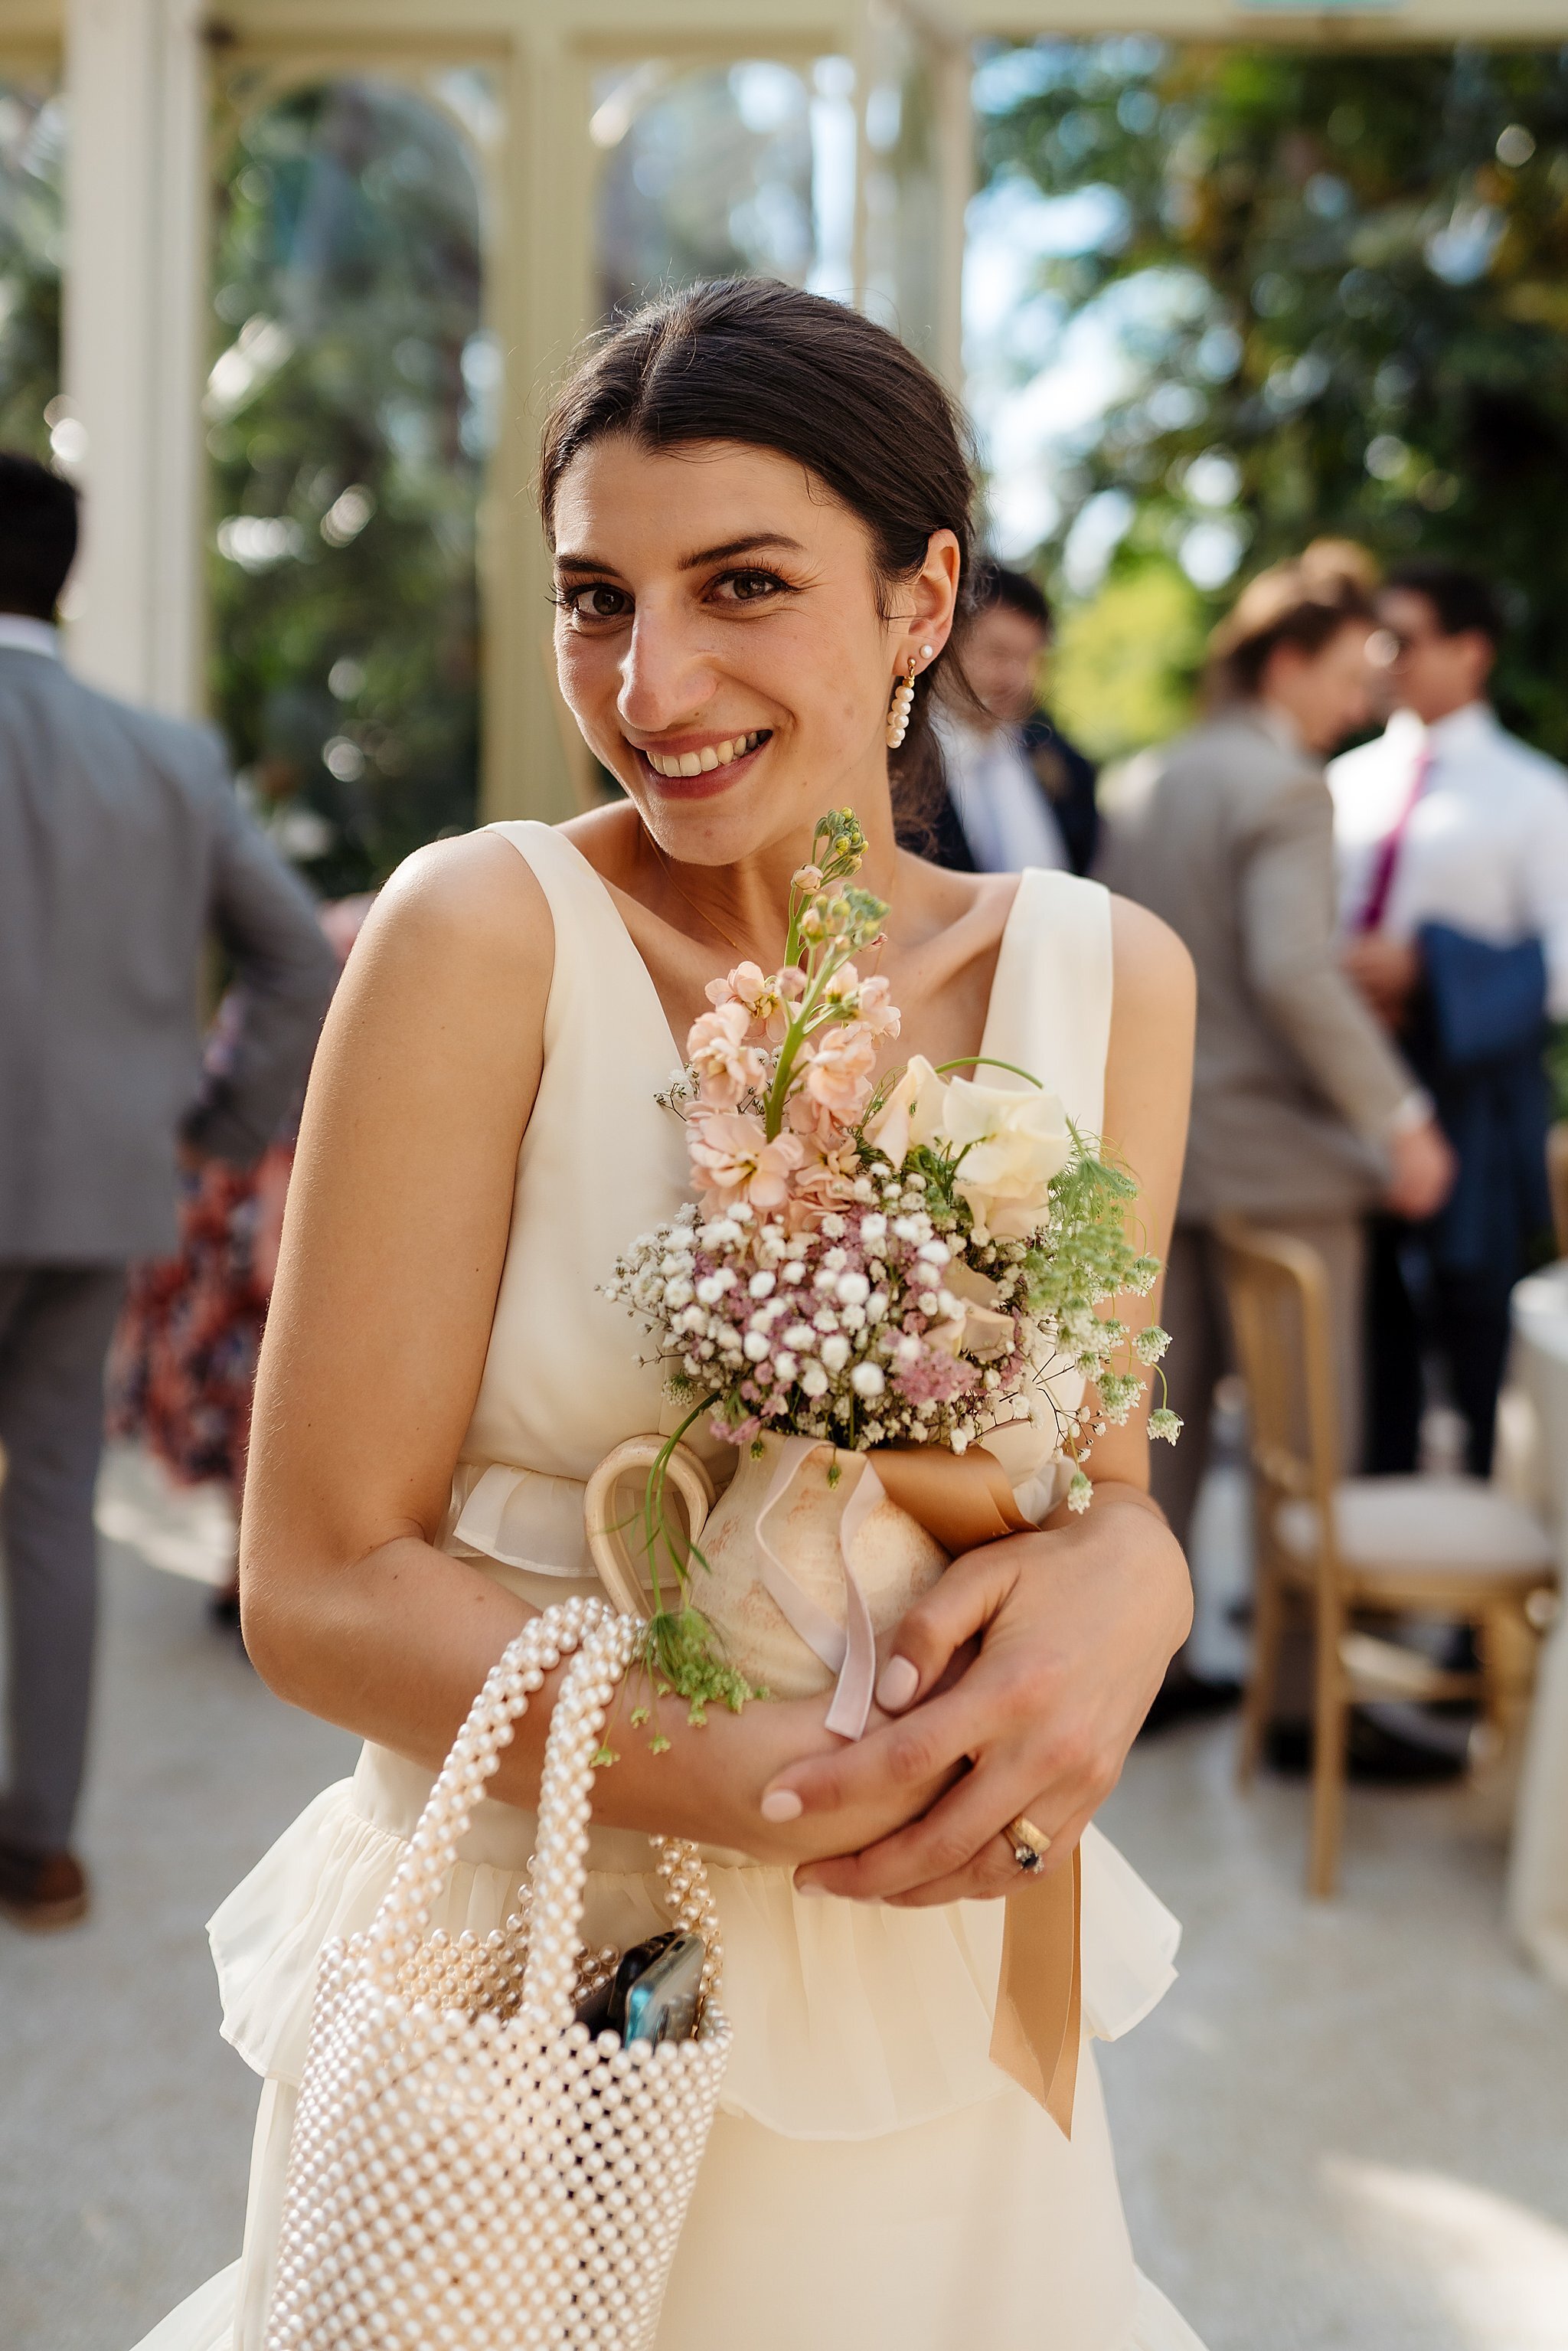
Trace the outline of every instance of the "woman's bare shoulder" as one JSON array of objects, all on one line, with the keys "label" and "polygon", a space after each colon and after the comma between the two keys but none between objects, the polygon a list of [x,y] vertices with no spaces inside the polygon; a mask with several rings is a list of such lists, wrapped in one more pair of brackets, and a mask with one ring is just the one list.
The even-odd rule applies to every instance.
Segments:
[{"label": "woman's bare shoulder", "polygon": [[1112,894],[1111,910],[1113,980],[1113,1016],[1118,1024],[1127,1019],[1154,1026],[1164,1039],[1190,1034],[1196,1014],[1196,973],[1190,953],[1176,932],[1164,920],[1135,901]]},{"label": "woman's bare shoulder", "polygon": [[553,971],[554,936],[548,897],[524,860],[502,836],[476,833],[427,846],[412,855],[390,879],[356,941],[327,1019],[312,1072],[304,1131],[305,1157],[312,1168],[329,1164],[352,1189],[365,1184],[407,1189],[420,1166],[450,1191],[455,1152],[465,1163],[464,1185],[511,1165],[535,1097],[544,1054],[545,1015]]},{"label": "woman's bare shoulder", "polygon": [[402,862],[382,891],[355,947],[352,968],[387,983],[402,977],[444,995],[478,986],[488,991],[548,993],[555,947],[549,898],[525,857],[500,833],[480,831],[423,847]]}]

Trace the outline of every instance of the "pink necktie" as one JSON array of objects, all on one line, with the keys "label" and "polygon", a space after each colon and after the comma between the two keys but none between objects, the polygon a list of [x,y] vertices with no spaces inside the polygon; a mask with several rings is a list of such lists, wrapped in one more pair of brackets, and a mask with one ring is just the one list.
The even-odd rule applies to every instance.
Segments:
[{"label": "pink necktie", "polygon": [[1406,799],[1395,825],[1377,848],[1367,893],[1355,926],[1363,935],[1379,930],[1383,922],[1409,823],[1424,789],[1432,762],[1432,749],[1424,742],[1416,755]]}]

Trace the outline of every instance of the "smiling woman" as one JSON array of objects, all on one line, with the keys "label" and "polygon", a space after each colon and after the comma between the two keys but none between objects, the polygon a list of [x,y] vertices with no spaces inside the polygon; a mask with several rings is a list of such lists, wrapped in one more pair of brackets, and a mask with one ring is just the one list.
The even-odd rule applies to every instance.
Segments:
[{"label": "smiling woman", "polygon": [[[600,469],[636,451],[664,455],[684,472],[672,476],[672,496],[682,505],[695,495],[695,471],[747,450],[770,461],[764,525],[753,502],[707,498],[747,527],[703,544],[695,531],[673,568],[685,593],[721,622],[748,623],[770,612],[769,650],[800,688],[801,629],[770,626],[780,607],[790,619],[840,593],[848,575],[863,599],[868,554],[876,611],[885,622],[899,603],[908,622],[900,668],[913,656],[921,679],[905,739],[885,768],[904,820],[917,823],[940,780],[930,710],[946,694],[967,698],[946,645],[971,551],[972,479],[966,426],[933,375],[892,335],[869,340],[858,315],[835,303],[810,301],[810,330],[802,333],[801,297],[777,283],[745,281],[707,287],[645,309],[601,346],[570,383],[548,425],[540,462],[540,507],[554,547],[564,630],[557,632],[563,687],[595,752],[625,786],[625,747],[678,758],[709,746],[636,742],[663,725],[622,712],[603,735],[573,698],[598,673],[584,640],[636,622],[627,590],[580,537],[580,492],[569,485],[575,458],[591,451]],[[874,764],[886,747],[879,727],[865,747]],[[943,627],[926,630],[922,614],[943,615]]]},{"label": "smiling woman", "polygon": [[[149,2339],[148,2351],[261,2351],[322,1938],[371,1919],[474,1692],[532,1612],[594,1591],[583,1498],[616,1448],[658,1429],[667,1401],[606,1292],[628,1233],[666,1223],[686,1189],[685,1133],[665,1097],[677,1043],[716,1003],[791,962],[791,882],[852,810],[877,1001],[897,1001],[900,1055],[1023,1067],[1077,1125],[1113,1138],[1141,1196],[1130,1204],[1155,1249],[1174,1203],[1190,1067],[1191,970],[1170,934],[1097,886],[1051,873],[959,876],[897,846],[890,784],[902,792],[927,758],[926,711],[954,671],[971,486],[956,421],[934,380],[891,337],[840,306],[779,287],[725,285],[658,305],[613,333],[562,394],[545,436],[542,507],[556,572],[562,689],[625,799],[560,829],[513,823],[418,853],[386,889],[327,1025],[305,1122],[262,1372],[246,1507],[246,1636],[262,1675],[297,1704],[361,1731],[368,1742],[354,1782],[329,1791],[214,1922],[227,2032],[266,2078],[244,2262]],[[1089,1518],[1007,1517],[1025,1530],[959,1555],[888,1636],[864,1736],[849,1743],[819,1693],[729,1711],[700,1723],[667,1701],[656,1742],[631,1725],[595,1788],[584,1934],[623,1950],[663,1923],[645,1836],[688,1837],[707,1847],[734,2030],[721,2109],[657,2325],[658,2351],[1193,2351],[1194,2337],[1132,2262],[1092,2063],[1065,2003],[1051,2065],[1032,2058],[998,1980],[1046,1915],[1064,1919],[1070,1964],[1082,1881],[1082,2026],[1111,2038],[1137,2022],[1171,1976],[1176,1928],[1089,1822],[1113,1782],[1190,1614],[1177,1548],[1148,1499],[1141,1413],[1095,1438]],[[517,1906],[558,1675],[543,1677],[432,1923],[484,1938]],[[854,1083],[895,1071],[894,1023],[867,1024]],[[706,1474],[725,1484],[737,1458],[710,1433]],[[806,1220],[831,1244],[831,1186]]]}]

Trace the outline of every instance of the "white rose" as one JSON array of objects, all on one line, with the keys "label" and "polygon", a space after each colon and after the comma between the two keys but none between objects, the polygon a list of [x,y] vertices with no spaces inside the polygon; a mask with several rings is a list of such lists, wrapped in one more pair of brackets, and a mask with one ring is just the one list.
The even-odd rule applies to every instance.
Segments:
[{"label": "white rose", "polygon": [[829,1372],[837,1374],[850,1359],[850,1342],[841,1334],[836,1332],[823,1340],[820,1352],[821,1361]]},{"label": "white rose", "polygon": [[883,1154],[894,1169],[901,1169],[912,1145],[929,1142],[936,1132],[946,1088],[938,1073],[925,1057],[916,1054],[912,1059],[881,1108],[864,1128],[865,1140]]},{"label": "white rose", "polygon": [[820,1363],[808,1362],[801,1370],[800,1377],[800,1385],[808,1397],[818,1398],[826,1392],[830,1382]]},{"label": "white rose", "polygon": [[873,1398],[882,1395],[885,1386],[884,1375],[878,1366],[869,1362],[862,1362],[856,1365],[851,1375],[852,1385],[856,1393],[863,1398]]},{"label": "white rose", "polygon": [[1032,1088],[1003,1091],[956,1078],[947,1086],[943,1112],[942,1139],[965,1154],[955,1189],[970,1206],[977,1238],[1024,1238],[1044,1221],[1048,1209],[1050,1180],[1068,1163],[1073,1146],[1063,1107],[1059,1098]]}]

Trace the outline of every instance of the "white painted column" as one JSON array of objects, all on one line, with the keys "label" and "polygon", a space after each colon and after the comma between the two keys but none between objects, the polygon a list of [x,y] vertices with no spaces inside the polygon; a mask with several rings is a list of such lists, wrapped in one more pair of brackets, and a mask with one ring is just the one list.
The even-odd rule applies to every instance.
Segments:
[{"label": "white painted column", "polygon": [[71,592],[70,659],[82,674],[110,691],[174,714],[194,715],[202,708],[202,322],[206,259],[204,70],[198,0],[68,0],[66,75],[69,136],[63,372],[67,400],[87,439],[76,473],[84,492],[84,543]]},{"label": "white painted column", "polygon": [[972,95],[972,57],[967,41],[944,40],[934,46],[933,68],[936,104],[935,147],[939,225],[933,363],[951,393],[962,402],[967,390],[963,357],[963,283],[967,208],[975,191],[976,140]]}]

